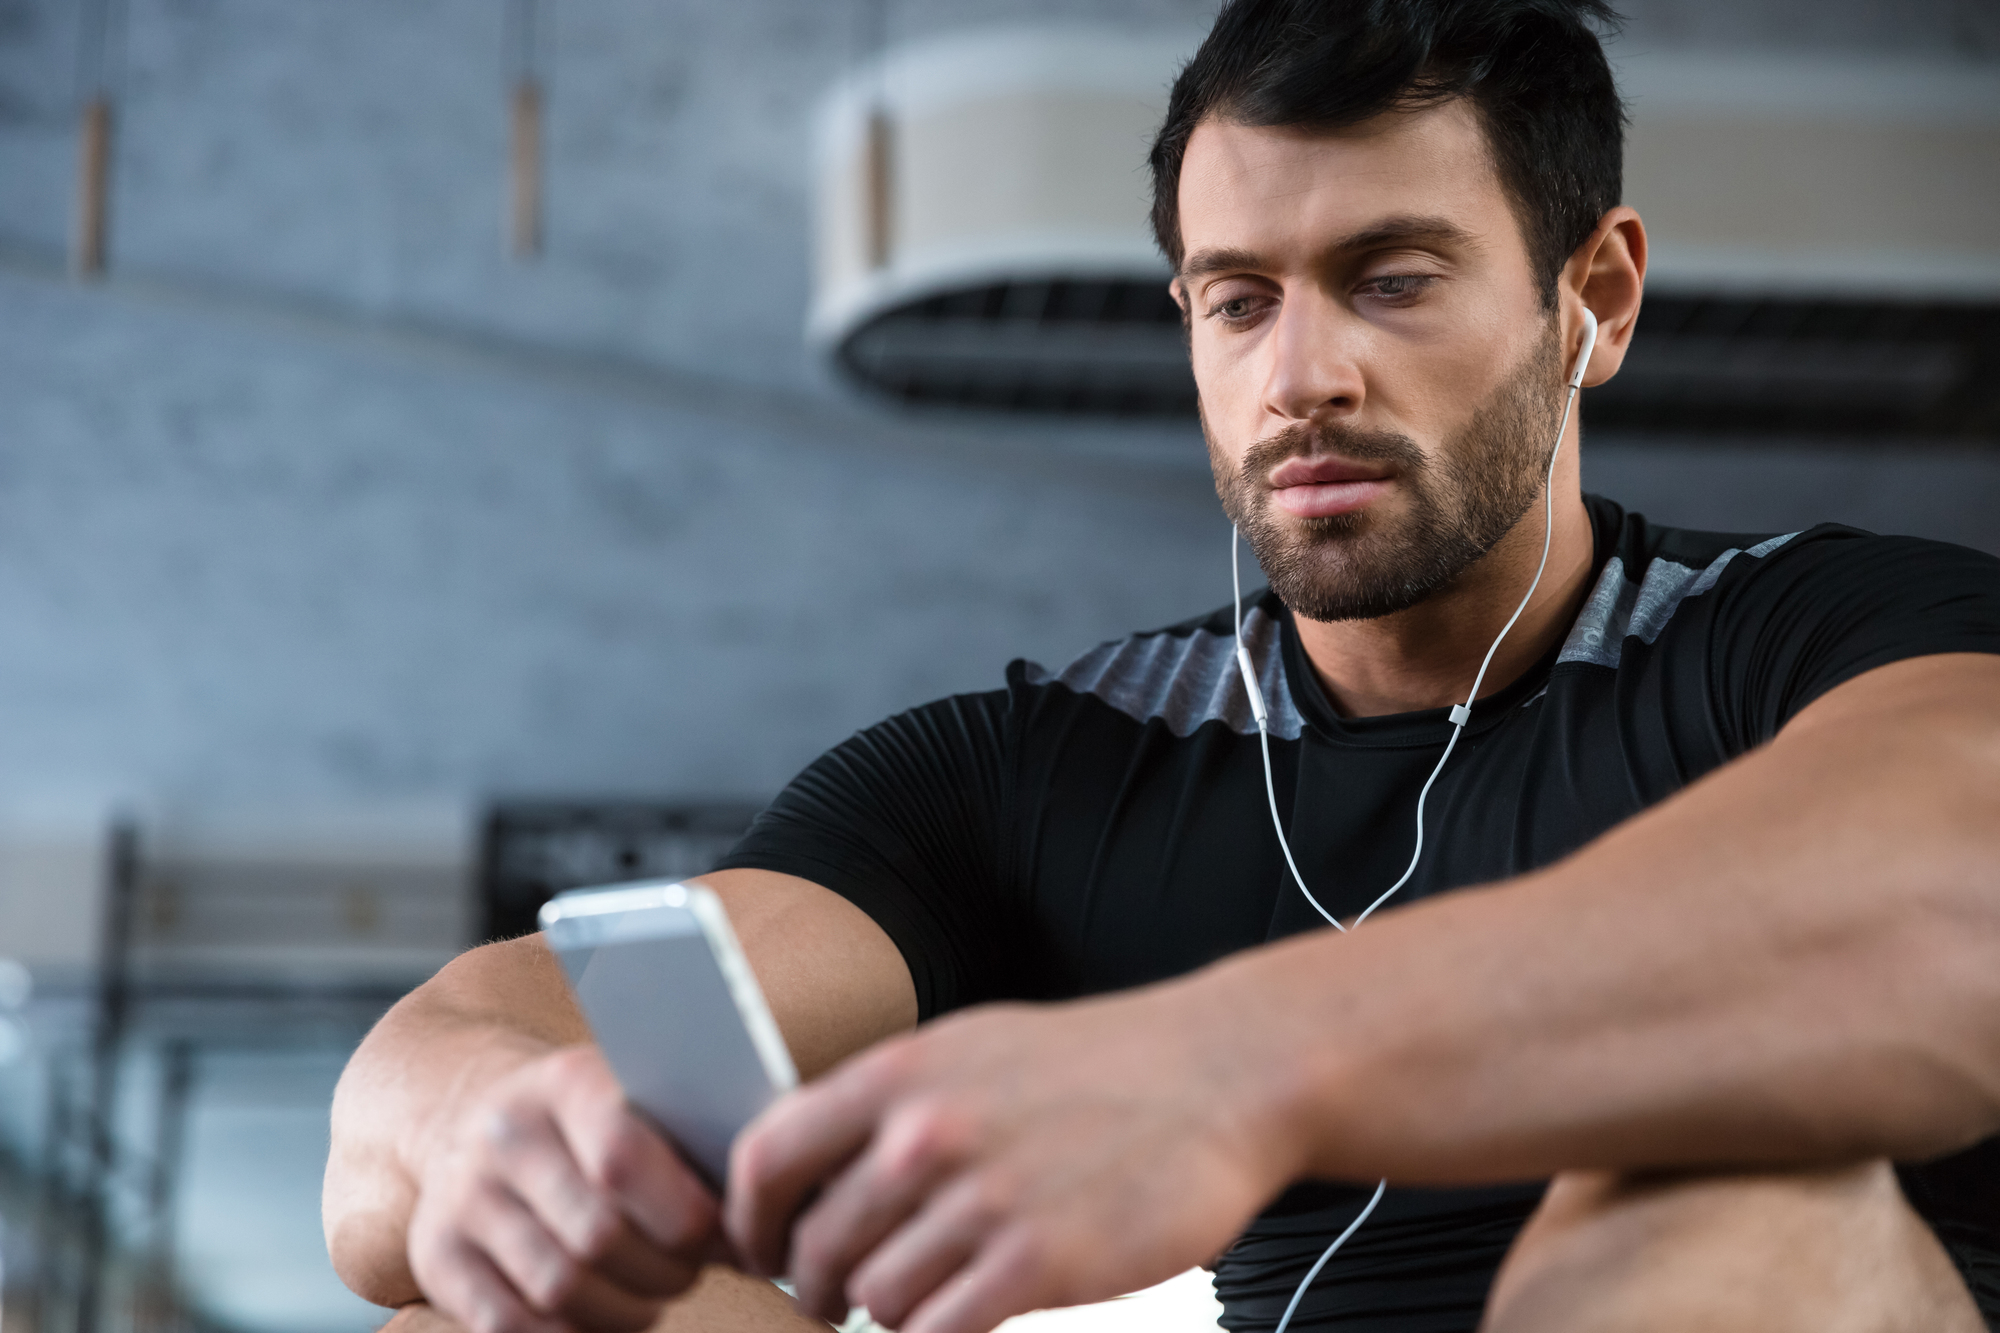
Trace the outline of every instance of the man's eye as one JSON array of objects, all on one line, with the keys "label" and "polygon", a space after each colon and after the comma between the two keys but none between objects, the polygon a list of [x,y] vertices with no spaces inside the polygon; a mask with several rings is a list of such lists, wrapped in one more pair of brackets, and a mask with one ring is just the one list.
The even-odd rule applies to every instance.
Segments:
[{"label": "man's eye", "polygon": [[1398,274],[1381,276],[1366,284],[1373,294],[1391,300],[1402,300],[1415,297],[1436,280],[1433,276],[1418,274]]},{"label": "man's eye", "polygon": [[1248,318],[1255,312],[1256,297],[1244,296],[1224,301],[1211,308],[1211,314],[1230,321],[1238,321]]}]

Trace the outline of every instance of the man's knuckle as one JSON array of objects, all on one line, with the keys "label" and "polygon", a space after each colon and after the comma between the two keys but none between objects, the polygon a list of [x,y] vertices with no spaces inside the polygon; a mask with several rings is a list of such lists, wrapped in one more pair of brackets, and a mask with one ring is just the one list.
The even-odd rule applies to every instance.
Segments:
[{"label": "man's knuckle", "polygon": [[932,1155],[932,1144],[925,1125],[908,1120],[891,1128],[892,1132],[885,1136],[880,1155],[878,1169],[885,1185],[892,1189],[904,1187],[924,1176]]},{"label": "man's knuckle", "polygon": [[884,1140],[882,1167],[886,1175],[904,1184],[927,1177],[939,1166],[961,1158],[969,1136],[967,1117],[946,1099],[932,1097],[914,1101],[895,1113]]}]

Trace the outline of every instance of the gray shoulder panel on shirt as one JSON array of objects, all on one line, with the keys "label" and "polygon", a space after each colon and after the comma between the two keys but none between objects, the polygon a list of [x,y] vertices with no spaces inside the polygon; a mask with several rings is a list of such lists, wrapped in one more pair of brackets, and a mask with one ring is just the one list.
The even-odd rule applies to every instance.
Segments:
[{"label": "gray shoulder panel on shirt", "polygon": [[[1235,662],[1231,636],[1200,628],[1186,634],[1155,632],[1098,645],[1056,673],[1030,662],[1025,671],[1029,684],[1058,683],[1079,694],[1089,695],[1141,723],[1159,719],[1175,737],[1186,737],[1206,722],[1219,721],[1240,735],[1254,735],[1256,728]],[[1609,560],[1565,641],[1558,660],[1617,667],[1626,637],[1654,643],[1683,600],[1709,592],[1736,556],[1764,557],[1798,534],[1777,535],[1747,549],[1731,548],[1700,569],[1661,558],[1650,561],[1638,582],[1627,577],[1622,557]],[[1259,606],[1249,611],[1243,621],[1243,637],[1266,697],[1272,736],[1295,740],[1304,724],[1291,696],[1280,652],[1280,625]]]},{"label": "gray shoulder panel on shirt", "polygon": [[1660,558],[1651,560],[1637,583],[1628,577],[1621,557],[1613,557],[1606,565],[1562,647],[1558,662],[1585,662],[1612,668],[1619,666],[1624,639],[1635,636],[1648,645],[1654,642],[1684,600],[1707,593],[1715,586],[1728,564],[1738,556],[1764,557],[1799,534],[1795,532],[1772,537],[1749,548],[1729,548],[1701,569]]},{"label": "gray shoulder panel on shirt", "polygon": [[[1198,628],[1189,634],[1149,633],[1099,645],[1054,674],[1033,663],[1026,668],[1030,684],[1059,683],[1077,693],[1090,695],[1139,722],[1160,719],[1175,737],[1186,737],[1207,721],[1220,721],[1238,734],[1255,735],[1256,727],[1235,661],[1232,637]],[[1272,736],[1283,740],[1299,737],[1304,726],[1290,694],[1282,662],[1280,623],[1258,606],[1249,611],[1243,622],[1244,641],[1264,691]]]}]

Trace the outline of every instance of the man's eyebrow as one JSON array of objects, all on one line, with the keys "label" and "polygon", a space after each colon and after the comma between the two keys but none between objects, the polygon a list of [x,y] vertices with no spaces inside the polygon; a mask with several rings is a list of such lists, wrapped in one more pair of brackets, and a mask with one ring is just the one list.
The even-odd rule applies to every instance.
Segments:
[{"label": "man's eyebrow", "polygon": [[1238,249],[1212,248],[1193,253],[1185,259],[1177,276],[1184,281],[1218,272],[1234,270],[1257,270],[1266,267],[1264,261],[1252,252]]},{"label": "man's eyebrow", "polygon": [[[1384,219],[1335,240],[1321,249],[1323,255],[1362,253],[1399,245],[1471,246],[1476,241],[1472,234],[1447,218],[1432,216],[1400,216]],[[1211,248],[1189,255],[1177,275],[1183,282],[1222,271],[1256,271],[1268,267],[1267,261],[1251,251],[1228,248]]]}]

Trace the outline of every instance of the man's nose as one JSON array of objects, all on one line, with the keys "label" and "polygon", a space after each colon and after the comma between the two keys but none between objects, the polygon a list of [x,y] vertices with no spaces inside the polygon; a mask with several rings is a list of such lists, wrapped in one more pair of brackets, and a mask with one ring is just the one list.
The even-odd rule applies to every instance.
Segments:
[{"label": "man's nose", "polygon": [[1267,414],[1289,421],[1349,418],[1360,411],[1366,389],[1360,367],[1362,334],[1353,315],[1325,293],[1309,288],[1287,294],[1279,309],[1268,347],[1269,360],[1263,404]]}]

